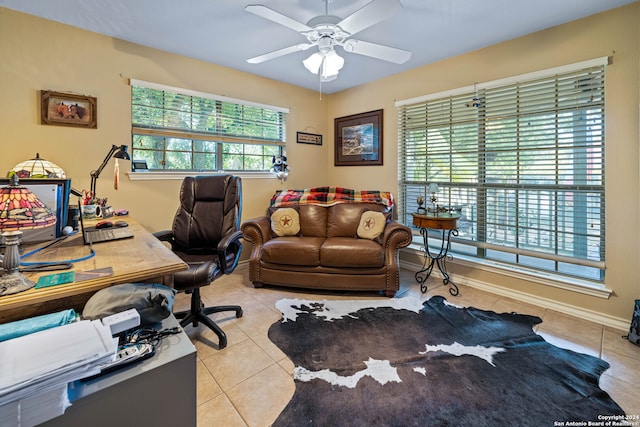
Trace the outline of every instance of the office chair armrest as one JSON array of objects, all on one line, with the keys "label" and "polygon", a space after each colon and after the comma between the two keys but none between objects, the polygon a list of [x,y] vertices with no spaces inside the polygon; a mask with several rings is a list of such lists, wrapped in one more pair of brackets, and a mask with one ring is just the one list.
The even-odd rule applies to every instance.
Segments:
[{"label": "office chair armrest", "polygon": [[239,260],[242,249],[241,239],[243,235],[241,231],[236,231],[223,237],[220,241],[217,247],[218,256],[221,269],[224,274],[229,274],[233,272]]},{"label": "office chair armrest", "polygon": [[154,232],[153,235],[157,238],[162,241],[171,242],[173,239],[173,234],[171,230],[164,230],[162,231]]}]

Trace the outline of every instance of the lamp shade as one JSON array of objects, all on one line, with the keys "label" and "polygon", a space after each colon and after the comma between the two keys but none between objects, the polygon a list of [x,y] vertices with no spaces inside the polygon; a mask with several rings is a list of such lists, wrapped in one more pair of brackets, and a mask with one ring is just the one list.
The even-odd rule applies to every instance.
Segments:
[{"label": "lamp shade", "polygon": [[18,185],[16,176],[14,176],[10,185],[0,189],[0,230],[9,231],[24,229],[41,228],[56,223],[56,215],[26,187]]},{"label": "lamp shade", "polygon": [[323,60],[323,56],[319,53],[316,52],[311,55],[306,59],[303,62],[305,68],[314,74],[318,74],[321,65]]},{"label": "lamp shade", "polygon": [[22,162],[18,164],[9,172],[9,176],[16,175],[20,178],[57,178],[61,179],[66,177],[64,170],[57,165],[42,158],[41,159],[37,152],[36,157]]},{"label": "lamp shade", "polygon": [[338,55],[334,50],[327,53],[324,59],[322,77],[325,79],[332,77],[334,80],[337,76],[339,71],[343,67],[344,63],[344,59]]}]

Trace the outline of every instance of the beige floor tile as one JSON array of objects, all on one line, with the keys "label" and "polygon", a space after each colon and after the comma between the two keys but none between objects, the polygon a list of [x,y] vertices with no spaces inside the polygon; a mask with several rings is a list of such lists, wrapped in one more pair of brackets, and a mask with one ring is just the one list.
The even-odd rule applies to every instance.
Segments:
[{"label": "beige floor tile", "polygon": [[198,406],[221,394],[222,390],[211,375],[199,358],[197,361],[197,400]]},{"label": "beige floor tile", "polygon": [[638,393],[638,388],[637,383],[630,383],[611,376],[605,372],[600,379],[600,387],[607,392],[614,401],[624,410],[627,415],[636,415],[640,416],[640,393]]},{"label": "beige floor tile", "polygon": [[285,406],[291,399],[295,389],[292,377],[277,364],[269,367],[227,391],[227,395],[242,417],[250,427],[266,427],[272,424]]},{"label": "beige floor tile", "polygon": [[226,395],[222,394],[197,407],[197,423],[198,427],[211,427],[215,426],[226,427],[247,427],[247,425],[233,406]]},{"label": "beige floor tile", "polygon": [[638,369],[638,360],[634,358],[614,352],[609,351],[605,351],[602,357],[602,359],[608,362],[612,366],[605,372],[609,375],[633,384],[640,384],[640,369]]},{"label": "beige floor tile", "polygon": [[604,327],[603,354],[613,352],[627,356],[634,359],[640,363],[640,346],[634,344],[629,341],[627,337],[628,331],[622,331],[608,327]]},{"label": "beige floor tile", "polygon": [[257,336],[253,338],[253,341],[263,349],[274,361],[279,362],[287,358],[286,354],[281,351],[268,337],[266,333],[262,336]]},{"label": "beige floor tile", "polygon": [[225,392],[234,386],[247,379],[276,362],[255,343],[249,339],[237,344],[229,347],[204,359],[203,362],[216,381]]},{"label": "beige floor tile", "polygon": [[281,316],[279,313],[266,306],[260,304],[259,306],[247,307],[245,316],[237,321],[236,325],[249,337],[262,337],[266,336],[268,330],[272,324],[280,320]]},{"label": "beige floor tile", "polygon": [[547,310],[543,319],[543,323],[538,326],[537,332],[542,335],[543,333],[572,343],[578,346],[578,348],[585,348],[590,350],[588,353],[600,358],[601,352],[604,326],[592,322],[580,319],[551,310]]},{"label": "beige floor tile", "polygon": [[[203,359],[214,354],[218,354],[220,350],[218,346],[219,340],[216,334],[206,326],[199,324],[198,327],[189,326],[185,327],[185,331],[192,341],[198,352],[198,358]],[[227,336],[227,348],[240,343],[248,339],[247,335],[231,321],[215,321],[223,330]],[[216,316],[211,316],[214,321]]]}]

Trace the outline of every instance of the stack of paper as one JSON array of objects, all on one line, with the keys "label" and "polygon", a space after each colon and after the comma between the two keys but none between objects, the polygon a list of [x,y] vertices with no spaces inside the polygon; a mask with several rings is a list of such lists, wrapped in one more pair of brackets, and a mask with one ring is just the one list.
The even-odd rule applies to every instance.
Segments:
[{"label": "stack of paper", "polygon": [[115,358],[117,343],[112,337],[109,328],[104,326],[100,321],[81,321],[8,340],[0,343],[0,425],[21,427],[34,425],[63,414],[66,408],[70,405],[67,392],[67,383],[100,373],[99,366]]}]

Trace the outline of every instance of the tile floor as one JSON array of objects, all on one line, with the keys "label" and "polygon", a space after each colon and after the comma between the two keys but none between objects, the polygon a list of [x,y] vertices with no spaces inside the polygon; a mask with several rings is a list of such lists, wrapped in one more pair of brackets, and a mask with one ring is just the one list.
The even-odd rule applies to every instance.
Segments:
[{"label": "tile floor", "polygon": [[[266,336],[269,326],[281,318],[275,307],[275,301],[284,298],[323,299],[349,299],[382,298],[373,293],[328,292],[269,287],[255,289],[249,282],[247,268],[239,267],[234,274],[219,279],[212,285],[201,290],[206,305],[238,304],[243,307],[244,317],[236,319],[233,313],[220,313],[212,316],[224,329],[228,337],[228,347],[218,351],[216,335],[201,325],[196,328],[190,326],[185,329],[198,351],[197,373],[198,427],[218,426],[233,427],[239,426],[262,427],[270,426],[293,395],[294,387],[292,376],[293,364]],[[447,289],[431,277],[428,295],[443,295],[456,304],[501,312],[515,312],[540,316],[544,321],[536,327],[536,331],[552,344],[602,358],[612,365],[601,377],[600,384],[628,414],[640,415],[640,394],[637,390],[640,383],[640,348],[620,337],[628,331],[617,330],[550,310],[461,285],[459,297],[450,297]],[[397,297],[412,295],[426,299],[415,282],[412,272],[407,270],[401,274],[401,289]],[[178,294],[174,310],[188,309],[188,295]]]}]

